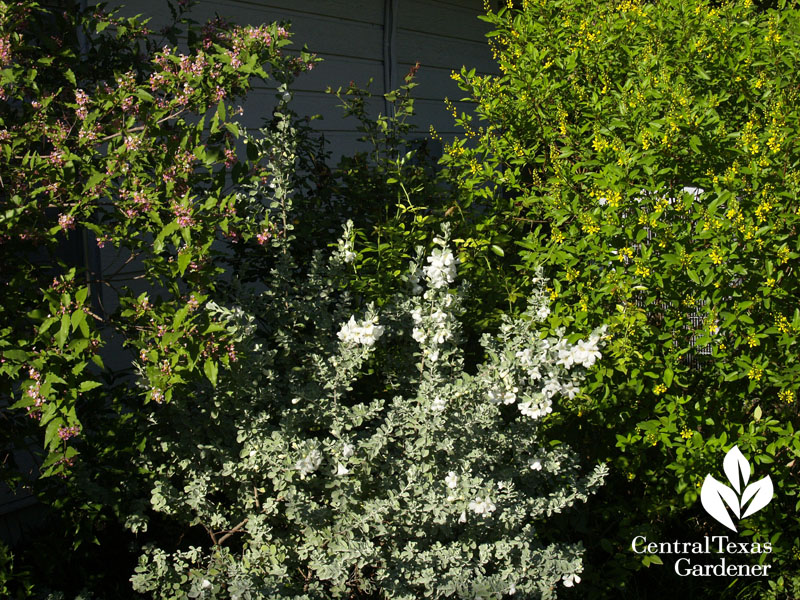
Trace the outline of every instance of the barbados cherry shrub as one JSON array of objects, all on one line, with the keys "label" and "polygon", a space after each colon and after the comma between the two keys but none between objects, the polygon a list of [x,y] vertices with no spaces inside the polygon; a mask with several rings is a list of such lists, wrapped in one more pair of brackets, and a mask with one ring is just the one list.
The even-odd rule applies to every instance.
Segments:
[{"label": "barbados cherry shrub", "polygon": [[[719,528],[700,511],[698,496],[702,478],[718,469],[725,451],[737,443],[777,485],[771,507],[743,522],[740,535],[773,544],[774,577],[758,582],[735,582],[732,591],[758,596],[795,597],[799,590],[800,529],[794,516],[799,506],[797,393],[800,386],[798,284],[797,276],[800,173],[797,63],[800,21],[795,5],[781,2],[778,9],[762,10],[747,2],[559,2],[527,0],[486,16],[494,29],[489,38],[500,74],[480,75],[465,69],[453,76],[476,105],[477,117],[457,116],[466,133],[447,147],[444,160],[459,177],[461,188],[499,232],[509,232],[517,246],[522,277],[531,278],[539,266],[552,281],[550,326],[588,331],[602,323],[608,324],[607,357],[586,392],[564,407],[558,430],[588,457],[611,459],[614,467],[591,554],[611,587],[625,585],[631,535],[640,530],[663,535],[711,533]],[[659,577],[656,566],[645,574],[651,581]]]},{"label": "barbados cherry shrub", "polygon": [[[313,62],[311,56],[289,57],[280,50],[289,42],[286,30],[275,25],[256,28],[226,27],[219,20],[189,35],[188,53],[178,53],[170,43],[158,48],[146,26],[136,19],[118,19],[103,13],[53,13],[30,2],[0,4],[0,151],[2,155],[0,245],[3,257],[0,351],[3,394],[12,401],[10,430],[26,437],[32,423],[43,428],[44,475],[63,472],[73,463],[89,406],[108,400],[98,396],[101,346],[110,339],[121,340],[141,367],[143,389],[134,404],[168,402],[179,387],[200,372],[213,381],[219,369],[237,356],[222,327],[197,308],[214,288],[221,270],[212,243],[283,234],[281,226],[242,215],[230,187],[251,177],[268,177],[266,166],[239,163],[234,144],[238,135],[236,99],[249,90],[251,79],[273,77],[283,86]],[[115,274],[84,269],[96,246],[105,258],[136,266]],[[119,284],[139,280],[159,289],[159,295],[135,294]],[[67,237],[82,250],[73,263],[63,257]],[[101,295],[117,298],[118,311],[99,302]]]}]

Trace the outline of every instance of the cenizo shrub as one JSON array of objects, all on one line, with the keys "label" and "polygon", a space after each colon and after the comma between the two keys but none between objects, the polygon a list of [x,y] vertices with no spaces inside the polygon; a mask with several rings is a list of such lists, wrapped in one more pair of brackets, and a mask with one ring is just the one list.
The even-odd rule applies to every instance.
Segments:
[{"label": "cenizo shrub", "polygon": [[[585,372],[597,363],[604,340],[604,328],[571,342],[562,334],[542,338],[537,324],[550,313],[543,282],[539,282],[525,317],[505,320],[497,336],[484,335],[485,359],[472,374],[464,369],[459,330],[464,285],[455,288],[458,264],[446,226],[427,257],[420,247],[406,274],[407,288],[381,307],[360,304],[344,286],[354,259],[351,222],[328,259],[320,250],[302,265],[294,260],[292,234],[260,246],[272,268],[256,286],[232,283],[227,299],[198,307],[224,325],[240,352],[230,372],[219,373],[216,388],[200,387],[152,410],[149,437],[155,442],[141,454],[139,466],[152,475],[149,504],[130,514],[126,524],[137,533],[156,526],[172,531],[177,539],[146,545],[132,580],[134,589],[161,597],[304,598],[329,597],[444,598],[556,597],[558,590],[580,584],[581,543],[544,539],[536,525],[590,496],[607,472],[603,463],[583,474],[575,456],[565,445],[552,446],[539,432],[539,425],[559,399],[578,395]],[[293,205],[292,191],[277,172],[274,185],[258,183],[241,195],[271,197],[269,218],[280,222]],[[290,147],[282,157],[289,172],[295,159]]]}]

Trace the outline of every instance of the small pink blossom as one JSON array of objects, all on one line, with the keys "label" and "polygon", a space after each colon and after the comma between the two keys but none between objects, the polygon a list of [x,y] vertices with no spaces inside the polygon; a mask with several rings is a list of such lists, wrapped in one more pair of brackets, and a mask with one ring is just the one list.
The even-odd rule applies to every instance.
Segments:
[{"label": "small pink blossom", "polygon": [[4,66],[10,64],[12,60],[11,47],[11,40],[9,35],[0,37],[0,66]]},{"label": "small pink blossom", "polygon": [[73,215],[65,214],[61,214],[58,219],[58,223],[62,230],[75,230],[75,219]]},{"label": "small pink blossom", "polygon": [[225,151],[225,165],[228,169],[238,162],[238,158],[237,158],[233,149],[227,148]]},{"label": "small pink blossom", "polygon": [[192,216],[192,212],[190,207],[175,204],[172,208],[173,212],[180,227],[189,227],[194,226],[195,222]]},{"label": "small pink blossom", "polygon": [[259,245],[263,245],[270,239],[272,235],[271,232],[265,229],[260,233],[256,235]]},{"label": "small pink blossom", "polygon": [[58,435],[61,440],[66,441],[76,436],[80,433],[80,426],[73,426],[67,427],[61,426],[58,430]]},{"label": "small pink blossom", "polygon": [[141,138],[134,136],[130,135],[125,137],[125,146],[128,151],[136,151],[140,147],[141,143]]}]

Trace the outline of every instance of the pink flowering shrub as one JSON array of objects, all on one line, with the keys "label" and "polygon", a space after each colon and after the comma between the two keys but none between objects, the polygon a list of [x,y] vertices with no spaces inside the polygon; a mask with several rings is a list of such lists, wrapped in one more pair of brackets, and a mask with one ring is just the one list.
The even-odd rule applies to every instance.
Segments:
[{"label": "pink flowering shrub", "polygon": [[[0,284],[0,405],[11,440],[36,437],[43,448],[41,475],[61,474],[75,461],[86,427],[102,413],[125,414],[142,401],[169,402],[177,389],[198,376],[215,383],[217,371],[236,359],[236,350],[223,327],[198,308],[217,287],[221,270],[213,258],[222,245],[264,236],[265,224],[253,225],[240,210],[233,186],[268,175],[266,166],[237,157],[235,143],[239,135],[236,102],[249,91],[253,78],[274,78],[282,87],[313,64],[313,55],[287,56],[280,50],[290,42],[287,30],[274,24],[255,27],[231,26],[218,19],[188,34],[188,46],[177,48],[156,38],[140,18],[122,19],[98,9],[90,14],[53,12],[30,2],[0,2],[0,212],[0,251],[3,267]],[[143,365],[143,390],[112,392],[100,351],[111,340],[133,350],[126,366]],[[92,266],[94,247],[130,266],[112,274]],[[13,480],[13,442],[2,450],[3,479]],[[144,283],[152,293],[136,294],[121,284]],[[81,248],[74,259],[64,257],[69,244]],[[118,310],[102,301],[118,297]],[[186,3],[181,3],[175,21],[181,20]],[[167,39],[174,38],[175,26],[166,29]]]}]

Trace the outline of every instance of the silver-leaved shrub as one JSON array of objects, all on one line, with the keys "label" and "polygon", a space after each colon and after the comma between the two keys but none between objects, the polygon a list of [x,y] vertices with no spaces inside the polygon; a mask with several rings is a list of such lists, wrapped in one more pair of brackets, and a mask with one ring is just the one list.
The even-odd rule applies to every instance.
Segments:
[{"label": "silver-leaved shrub", "polygon": [[[536,325],[549,315],[543,280],[522,318],[505,320],[497,335],[484,335],[485,362],[466,372],[459,329],[465,284],[456,287],[458,261],[451,248],[446,226],[427,257],[420,248],[407,276],[408,292],[380,308],[358,308],[340,284],[355,265],[350,223],[329,259],[317,252],[301,266],[293,258],[291,236],[276,236],[262,250],[271,256],[271,272],[256,288],[233,282],[228,307],[208,302],[204,308],[226,323],[232,338],[240,340],[232,370],[220,375],[216,386],[159,406],[152,419],[152,445],[141,455],[141,469],[153,474],[151,501],[127,519],[134,532],[157,527],[176,532],[173,545],[147,546],[132,581],[135,590],[169,598],[392,598],[555,598],[559,589],[580,583],[582,545],[546,542],[537,531],[546,519],[585,499],[600,486],[607,469],[603,464],[584,474],[570,449],[546,443],[538,428],[560,396],[575,396],[586,373],[600,356],[604,330],[571,344],[564,336],[541,338]],[[279,197],[267,203],[284,223],[290,192],[267,182],[262,193]]]}]

